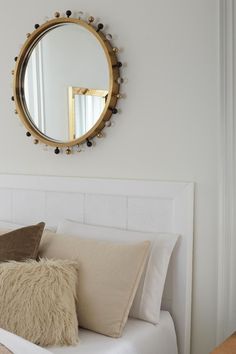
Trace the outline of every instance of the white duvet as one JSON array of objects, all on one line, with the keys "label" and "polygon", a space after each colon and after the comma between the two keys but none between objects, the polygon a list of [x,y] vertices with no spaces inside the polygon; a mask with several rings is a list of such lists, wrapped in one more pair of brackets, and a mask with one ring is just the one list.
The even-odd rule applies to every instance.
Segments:
[{"label": "white duvet", "polygon": [[121,338],[112,338],[96,333],[87,330],[81,329],[79,333],[80,342],[77,346],[63,347],[49,347],[48,349],[54,354],[178,354],[175,330],[173,321],[169,313],[165,311],[161,311],[160,320],[160,324],[156,325],[143,321],[131,318],[129,318]]}]

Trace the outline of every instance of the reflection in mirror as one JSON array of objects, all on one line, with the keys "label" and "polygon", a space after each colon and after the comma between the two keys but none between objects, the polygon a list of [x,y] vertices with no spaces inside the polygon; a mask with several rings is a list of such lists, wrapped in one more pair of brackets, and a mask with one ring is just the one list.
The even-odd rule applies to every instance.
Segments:
[{"label": "reflection in mirror", "polygon": [[69,124],[70,140],[76,139],[76,136],[82,136],[92,128],[96,122],[97,118],[101,115],[105,107],[108,91],[104,90],[98,90],[85,88],[81,88],[69,87]]},{"label": "reflection in mirror", "polygon": [[[77,139],[83,135],[95,125],[101,114],[105,106],[105,98],[109,90],[109,68],[105,52],[97,39],[92,33],[82,26],[72,23],[67,23],[53,28],[44,35],[37,43],[33,49],[28,60],[24,77],[24,101],[25,109],[35,127],[43,134],[53,140],[64,142]],[[76,94],[73,96],[74,102],[74,109],[69,110],[69,106],[72,107],[69,99],[68,103],[68,91],[70,87],[86,87],[90,89],[90,94]],[[71,115],[70,111],[74,111],[74,119]],[[91,88],[99,88],[99,90],[91,90]],[[103,95],[97,93],[102,91]]]}]

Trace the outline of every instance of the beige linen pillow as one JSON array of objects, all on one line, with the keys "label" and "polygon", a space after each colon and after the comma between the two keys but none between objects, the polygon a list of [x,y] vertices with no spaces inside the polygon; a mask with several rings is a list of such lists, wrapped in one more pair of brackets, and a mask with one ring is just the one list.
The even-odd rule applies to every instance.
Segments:
[{"label": "beige linen pillow", "polygon": [[162,298],[170,259],[172,252],[179,236],[175,234],[146,232],[125,230],[109,227],[95,225],[82,224],[76,221],[68,220],[63,220],[58,224],[57,233],[61,234],[72,235],[85,239],[107,240],[118,243],[124,242],[129,243],[140,242],[145,240],[149,240],[151,244],[146,266],[142,274],[136,294],[131,308],[129,314],[129,316],[156,324],[160,322],[160,315]]},{"label": "beige linen pillow", "polygon": [[128,314],[134,298],[149,250],[149,242],[145,241],[140,243],[130,244],[116,244],[112,242],[80,239],[77,237],[47,233],[43,238],[39,252],[40,256],[50,258],[73,259],[78,260],[80,272],[78,282],[78,305],[77,312],[80,326],[112,337],[120,337],[127,320]]},{"label": "beige linen pillow", "polygon": [[54,345],[69,345],[76,344],[78,340],[78,324],[75,301],[76,297],[76,286],[78,278],[78,263],[66,260],[41,260],[37,263],[34,259],[26,262],[17,262],[13,261],[0,264],[0,327],[36,344],[43,346]]}]

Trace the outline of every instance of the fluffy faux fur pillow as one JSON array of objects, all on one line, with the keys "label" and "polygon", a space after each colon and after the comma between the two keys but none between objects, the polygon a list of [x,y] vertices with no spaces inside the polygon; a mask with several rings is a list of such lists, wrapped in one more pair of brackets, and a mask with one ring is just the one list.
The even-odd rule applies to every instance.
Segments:
[{"label": "fluffy faux fur pillow", "polygon": [[18,335],[34,343],[42,346],[55,345],[72,345],[78,343],[78,325],[76,313],[76,287],[78,276],[78,267],[76,262],[67,260],[41,260],[38,262],[32,260],[25,262],[17,262],[13,261],[0,264],[0,327]]}]

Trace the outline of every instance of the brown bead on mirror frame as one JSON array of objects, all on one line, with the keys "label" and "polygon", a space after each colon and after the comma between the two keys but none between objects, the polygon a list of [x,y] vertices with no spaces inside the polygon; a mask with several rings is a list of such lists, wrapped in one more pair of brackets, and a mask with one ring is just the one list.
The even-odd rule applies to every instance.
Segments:
[{"label": "brown bead on mirror frame", "polygon": [[122,64],[117,57],[119,50],[111,44],[112,36],[103,32],[104,25],[99,22],[96,26],[94,17],[89,16],[87,22],[82,17],[81,11],[78,17],[71,17],[72,13],[69,9],[63,17],[59,12],[55,13],[53,18],[40,25],[36,23],[34,32],[26,34],[27,39],[20,52],[19,56],[15,58],[15,69],[11,71],[14,78],[14,92],[12,98],[16,107],[15,111],[27,129],[26,136],[33,137],[34,144],[42,144],[53,147],[55,155],[64,152],[69,155],[75,151],[79,152],[94,145],[94,137],[101,138],[105,136],[103,128],[111,126],[111,116],[119,112],[116,107],[118,99],[124,97],[120,92],[120,86],[124,80],[120,77],[120,70]]}]

